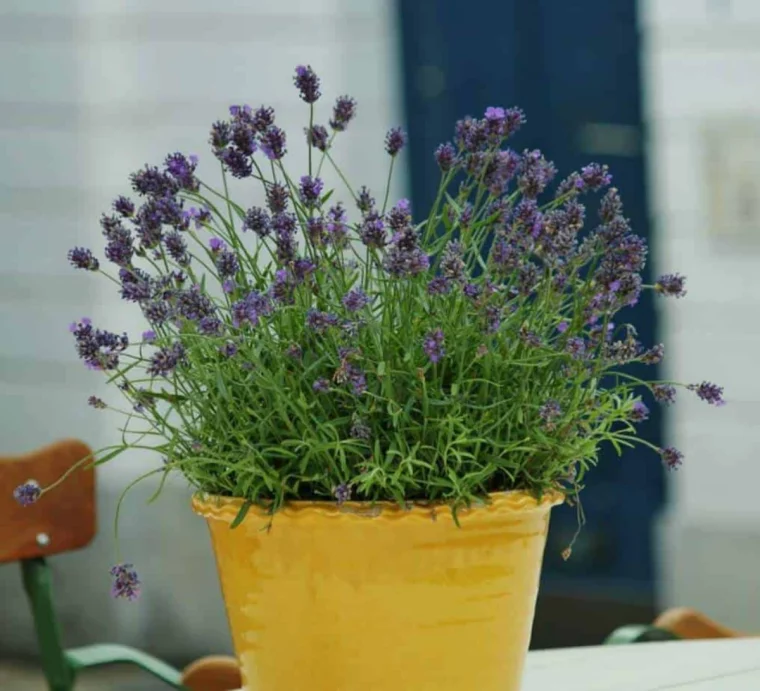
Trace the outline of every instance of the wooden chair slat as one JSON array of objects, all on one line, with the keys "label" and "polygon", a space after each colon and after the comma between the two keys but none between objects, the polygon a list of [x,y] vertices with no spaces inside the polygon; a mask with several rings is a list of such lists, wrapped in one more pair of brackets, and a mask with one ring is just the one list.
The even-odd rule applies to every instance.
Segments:
[{"label": "wooden chair slat", "polygon": [[44,487],[57,480],[76,463],[90,455],[91,449],[81,441],[70,439],[60,441],[28,454],[20,456],[0,456],[0,563],[10,562],[37,557],[44,557],[84,547],[94,538],[96,530],[95,497],[95,469],[78,469],[58,487],[43,496],[32,506],[20,506],[12,497],[15,487],[33,478]]}]

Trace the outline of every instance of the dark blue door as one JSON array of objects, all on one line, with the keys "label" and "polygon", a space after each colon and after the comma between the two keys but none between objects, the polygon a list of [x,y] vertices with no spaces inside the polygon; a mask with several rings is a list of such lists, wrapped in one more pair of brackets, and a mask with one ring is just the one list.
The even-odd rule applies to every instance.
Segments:
[{"label": "dark blue door", "polygon": [[[466,3],[443,0],[398,0],[402,40],[405,105],[410,142],[412,197],[417,209],[432,202],[439,178],[431,155],[436,145],[451,138],[454,121],[466,114],[479,116],[488,105],[521,105],[529,121],[513,145],[518,149],[538,147],[566,174],[593,160],[609,164],[635,230],[649,240],[650,235],[642,142],[639,51],[635,0],[584,0],[470,0]],[[651,599],[653,590],[652,520],[663,499],[663,472],[657,456],[645,450],[632,451],[619,458],[610,450],[604,450],[582,497],[588,522],[568,563],[559,556],[576,530],[576,512],[565,506],[555,512],[545,561],[544,590],[606,592],[611,596]],[[650,293],[626,316],[637,328],[643,343],[656,343],[656,317]],[[660,444],[661,418],[653,405],[653,415],[640,432],[654,443]]]}]

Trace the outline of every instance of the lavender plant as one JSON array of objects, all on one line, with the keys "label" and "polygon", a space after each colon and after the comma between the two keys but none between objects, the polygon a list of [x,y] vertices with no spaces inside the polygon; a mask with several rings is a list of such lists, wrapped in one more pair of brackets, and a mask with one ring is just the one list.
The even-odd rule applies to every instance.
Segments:
[{"label": "lavender plant", "polygon": [[[221,168],[221,190],[196,177],[197,158],[173,152],[161,167],[147,166],[130,177],[134,198],[119,196],[101,220],[106,258],[115,268],[108,272],[88,248],[73,248],[68,259],[77,268],[105,275],[125,300],[139,305],[149,327],[137,338],[101,330],[84,318],[71,326],[78,354],[88,367],[103,373],[126,404],[112,404],[91,396],[91,406],[125,411],[123,442],[95,454],[99,464],[129,449],[150,449],[163,461],[154,473],[181,472],[197,490],[265,505],[274,513],[288,500],[445,502],[457,507],[502,490],[577,493],[602,444],[650,447],[671,470],[682,464],[680,451],[658,448],[637,435],[636,425],[647,418],[651,401],[672,404],[678,383],[640,380],[621,367],[633,363],[656,364],[664,357],[662,344],[640,344],[635,329],[618,318],[647,288],[673,298],[685,295],[683,276],[670,273],[648,287],[640,278],[647,254],[645,242],[632,231],[607,167],[593,162],[553,186],[557,170],[538,150],[517,152],[504,144],[526,121],[520,109],[488,108],[481,119],[467,117],[457,123],[453,138],[433,154],[442,177],[435,202],[420,214],[404,198],[389,206],[390,172],[407,139],[401,128],[390,129],[384,144],[390,159],[388,185],[378,199],[365,187],[351,187],[332,156],[335,141],[356,116],[356,102],[346,95],[337,99],[326,127],[315,121],[321,81],[310,67],[298,66],[293,79],[308,114],[306,174],[293,177],[285,167],[287,140],[270,107],[231,106],[229,118],[212,124],[209,145]],[[227,193],[229,176],[263,185],[266,206],[245,208]],[[115,570],[115,595],[134,596],[140,584],[130,564]],[[335,201],[320,177],[327,166],[345,182],[348,205]],[[707,382],[686,387],[709,404],[722,405],[722,388]],[[30,483],[16,490],[18,501],[29,504],[49,489]],[[586,196],[600,193],[598,217],[586,231]]]}]

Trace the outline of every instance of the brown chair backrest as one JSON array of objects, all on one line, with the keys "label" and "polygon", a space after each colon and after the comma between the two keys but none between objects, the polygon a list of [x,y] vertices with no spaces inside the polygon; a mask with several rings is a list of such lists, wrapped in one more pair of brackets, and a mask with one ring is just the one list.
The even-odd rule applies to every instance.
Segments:
[{"label": "brown chair backrest", "polygon": [[29,506],[20,506],[13,497],[13,489],[31,479],[36,480],[43,488],[57,480],[75,464],[91,454],[90,448],[79,440],[64,440],[23,456],[7,457],[0,456],[0,563],[47,556],[84,547],[93,539],[96,531],[95,498],[95,477],[94,468],[76,470],[59,486],[40,497],[37,502]]}]

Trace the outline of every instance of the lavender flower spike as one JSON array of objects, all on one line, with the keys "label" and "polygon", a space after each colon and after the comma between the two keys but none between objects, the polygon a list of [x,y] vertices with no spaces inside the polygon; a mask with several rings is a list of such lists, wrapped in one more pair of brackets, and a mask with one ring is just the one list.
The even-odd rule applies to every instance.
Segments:
[{"label": "lavender flower spike", "polygon": [[125,563],[114,565],[110,570],[110,574],[113,578],[113,582],[111,590],[112,597],[119,599],[124,598],[133,601],[139,597],[141,590],[141,583],[137,573],[132,564]]},{"label": "lavender flower spike", "polygon": [[300,93],[301,99],[307,103],[312,104],[318,100],[321,95],[319,88],[320,84],[319,78],[310,66],[298,65],[295,70],[294,82]]},{"label": "lavender flower spike", "polygon": [[723,393],[723,388],[715,384],[705,381],[698,385],[688,385],[688,389],[695,392],[700,399],[712,405],[719,406],[725,405],[725,401],[722,397]]},{"label": "lavender flower spike", "polygon": [[41,495],[42,491],[38,482],[34,479],[30,479],[15,489],[13,493],[14,499],[22,506],[29,506],[35,503]]},{"label": "lavender flower spike", "polygon": [[677,273],[675,274],[667,274],[660,277],[655,284],[655,290],[664,296],[668,297],[670,296],[678,298],[684,297],[686,294],[684,287],[685,281],[685,277]]},{"label": "lavender flower spike", "polygon": [[385,148],[387,153],[392,157],[396,156],[406,144],[406,135],[401,128],[393,128],[387,133],[385,141]]},{"label": "lavender flower spike", "polygon": [[430,332],[429,332],[423,340],[423,350],[432,363],[437,363],[442,359],[446,352],[444,346],[445,337],[443,332],[440,328]]},{"label": "lavender flower spike", "polygon": [[76,247],[69,251],[68,258],[71,264],[76,268],[92,271],[97,271],[99,268],[99,262],[97,258],[95,258],[90,250],[86,248]]}]

